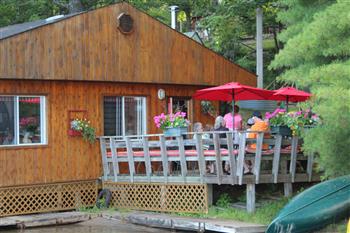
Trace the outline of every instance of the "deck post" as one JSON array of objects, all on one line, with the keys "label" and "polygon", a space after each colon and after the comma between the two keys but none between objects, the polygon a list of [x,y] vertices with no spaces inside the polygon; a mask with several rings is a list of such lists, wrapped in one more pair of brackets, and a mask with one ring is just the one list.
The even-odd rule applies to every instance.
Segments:
[{"label": "deck post", "polygon": [[292,183],[284,183],[284,196],[287,197],[291,196],[293,192],[292,185]]},{"label": "deck post", "polygon": [[250,213],[254,213],[255,211],[255,184],[253,183],[248,183],[246,189],[246,194],[247,204],[246,202],[247,208],[247,212]]},{"label": "deck post", "polygon": [[207,196],[208,200],[208,206],[214,205],[213,204],[213,184],[207,184],[207,188],[208,194]]}]

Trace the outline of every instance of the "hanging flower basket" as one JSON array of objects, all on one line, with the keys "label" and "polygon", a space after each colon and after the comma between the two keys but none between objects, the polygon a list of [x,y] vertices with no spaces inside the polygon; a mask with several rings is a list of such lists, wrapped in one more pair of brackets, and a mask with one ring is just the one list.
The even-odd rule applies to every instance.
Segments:
[{"label": "hanging flower basket", "polygon": [[163,132],[164,134],[164,136],[168,137],[172,137],[181,136],[183,134],[188,132],[188,127],[174,127],[172,128],[165,128]]},{"label": "hanging flower basket", "polygon": [[162,130],[163,130],[164,135],[168,137],[174,137],[179,136],[187,132],[188,131],[188,127],[190,123],[188,119],[186,119],[186,113],[184,112],[177,112],[174,114],[172,113],[167,115],[163,113],[159,115],[154,117],[154,121],[156,125],[156,127],[161,129]]},{"label": "hanging flower basket", "polygon": [[82,132],[80,131],[75,130],[71,129],[68,130],[68,135],[72,137],[75,137],[82,136]]},{"label": "hanging flower basket", "polygon": [[292,136],[292,132],[290,128],[287,126],[272,126],[270,127],[271,131],[271,134],[278,134],[284,136]]},{"label": "hanging flower basket", "polygon": [[69,136],[82,136],[84,140],[86,140],[90,142],[91,144],[94,143],[95,139],[95,129],[90,125],[90,121],[84,118],[85,119],[75,119],[71,121],[71,127],[68,132]]}]

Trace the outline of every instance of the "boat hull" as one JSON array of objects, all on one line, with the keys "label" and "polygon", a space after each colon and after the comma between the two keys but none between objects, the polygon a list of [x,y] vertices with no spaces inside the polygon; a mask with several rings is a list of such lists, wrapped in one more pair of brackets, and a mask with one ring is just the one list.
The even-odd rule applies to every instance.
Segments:
[{"label": "boat hull", "polygon": [[286,233],[284,232],[296,233],[311,232],[350,215],[350,175],[341,177],[318,184],[306,190],[295,197],[282,209],[278,215],[269,226],[266,232],[269,233]]}]

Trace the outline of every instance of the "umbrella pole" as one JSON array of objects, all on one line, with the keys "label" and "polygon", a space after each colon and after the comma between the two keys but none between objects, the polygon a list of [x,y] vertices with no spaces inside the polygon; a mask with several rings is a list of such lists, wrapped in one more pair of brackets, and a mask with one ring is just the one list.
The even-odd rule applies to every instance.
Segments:
[{"label": "umbrella pole", "polygon": [[289,96],[287,96],[286,99],[286,111],[288,114],[288,108]]},{"label": "umbrella pole", "polygon": [[234,108],[235,104],[234,97],[234,90],[232,90],[232,131],[234,131]]}]

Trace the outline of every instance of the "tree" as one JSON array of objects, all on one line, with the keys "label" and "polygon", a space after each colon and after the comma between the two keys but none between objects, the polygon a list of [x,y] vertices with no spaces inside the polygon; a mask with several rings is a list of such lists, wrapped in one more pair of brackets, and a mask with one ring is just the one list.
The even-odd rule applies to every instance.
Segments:
[{"label": "tree", "polygon": [[236,0],[234,1],[224,0],[219,4],[208,4],[206,8],[201,8],[200,11],[203,17],[200,22],[200,26],[207,29],[210,34],[210,40],[206,42],[206,45],[231,60],[252,71],[255,71],[256,65],[255,41],[256,27],[256,9],[258,6],[263,8],[264,14],[264,28],[272,28],[275,42],[271,42],[272,46],[267,47],[265,42],[264,54],[265,74],[264,82],[265,86],[274,80],[276,75],[276,71],[271,71],[267,70],[267,66],[278,51],[280,46],[277,42],[277,33],[281,26],[276,20],[276,15],[279,10],[279,6],[275,0],[263,0],[259,1],[245,0]]},{"label": "tree", "polygon": [[280,38],[287,43],[280,52],[270,66],[274,69],[286,69],[278,80],[296,85],[302,88],[309,88],[315,96],[310,104],[315,112],[319,114],[322,118],[323,125],[312,130],[304,136],[305,148],[308,152],[317,151],[320,156],[320,165],[325,171],[326,176],[333,177],[348,174],[350,170],[349,154],[350,148],[350,72],[350,5],[347,0],[330,1],[326,0],[312,1],[303,0],[296,1],[290,0],[281,1],[288,6],[288,10],[278,15],[287,28]]},{"label": "tree", "polygon": [[0,27],[6,26],[12,24],[22,23],[24,22],[36,20],[49,17],[58,13],[59,13],[59,9],[50,1],[44,0],[29,0],[25,1],[21,0],[0,0]]}]

